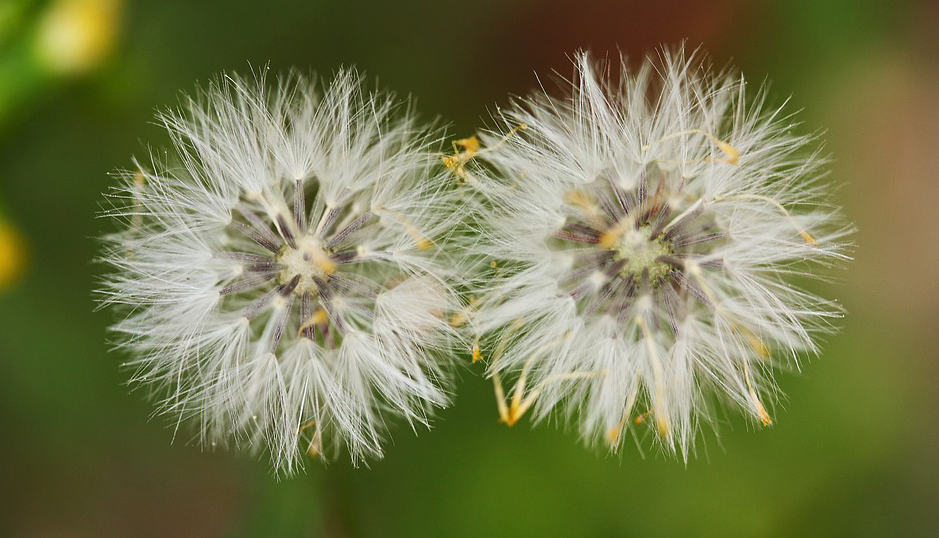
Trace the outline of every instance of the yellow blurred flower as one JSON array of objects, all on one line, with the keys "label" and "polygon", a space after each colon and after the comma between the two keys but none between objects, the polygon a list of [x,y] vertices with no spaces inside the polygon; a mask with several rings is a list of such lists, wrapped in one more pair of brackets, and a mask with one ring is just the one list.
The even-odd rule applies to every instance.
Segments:
[{"label": "yellow blurred flower", "polygon": [[121,0],[61,0],[52,5],[41,20],[36,39],[36,47],[41,60],[50,70],[63,74],[76,74],[88,71],[100,64],[113,48],[117,37],[121,7]]},{"label": "yellow blurred flower", "polygon": [[26,250],[25,243],[19,232],[6,222],[0,220],[0,290],[6,289],[16,282],[22,274],[26,264]]}]

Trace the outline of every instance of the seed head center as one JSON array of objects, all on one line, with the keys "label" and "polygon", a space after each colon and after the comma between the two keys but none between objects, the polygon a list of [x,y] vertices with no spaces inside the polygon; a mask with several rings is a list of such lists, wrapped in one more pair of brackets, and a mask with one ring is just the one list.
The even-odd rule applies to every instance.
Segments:
[{"label": "seed head center", "polygon": [[640,277],[644,271],[648,271],[650,280],[654,283],[665,278],[671,270],[669,264],[659,260],[660,257],[671,255],[672,250],[668,242],[660,236],[654,239],[650,238],[652,231],[650,225],[631,230],[624,234],[619,244],[613,247],[617,259],[626,260],[622,270],[622,276],[627,277],[632,276],[636,278]]},{"label": "seed head center", "polygon": [[300,275],[300,280],[293,293],[300,295],[306,292],[316,292],[318,288],[316,281],[324,282],[331,273],[335,272],[335,264],[330,258],[319,239],[308,234],[297,239],[297,245],[295,249],[286,244],[277,257],[277,262],[285,267],[279,273],[279,279],[281,283],[287,283],[297,275]]}]

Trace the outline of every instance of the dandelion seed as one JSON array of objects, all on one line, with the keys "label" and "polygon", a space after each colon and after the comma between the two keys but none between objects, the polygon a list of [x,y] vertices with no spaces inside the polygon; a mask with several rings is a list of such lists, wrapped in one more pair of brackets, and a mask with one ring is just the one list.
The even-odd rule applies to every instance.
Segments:
[{"label": "dandelion seed", "polygon": [[[809,148],[814,138],[790,134],[791,118],[765,104],[763,91],[748,99],[744,80],[728,73],[713,73],[701,60],[678,51],[631,73],[623,63],[623,79],[614,81],[584,53],[577,55],[572,93],[563,99],[539,95],[515,104],[498,118],[504,130],[480,135],[482,146],[492,150],[475,155],[474,186],[487,197],[493,211],[483,216],[484,250],[503,270],[483,283],[472,327],[490,336],[489,371],[495,381],[501,419],[511,426],[528,410],[541,420],[556,408],[566,410],[588,442],[603,442],[617,451],[628,428],[641,428],[687,459],[695,433],[708,415],[709,402],[717,399],[736,407],[766,427],[773,422],[763,402],[772,401],[774,368],[795,365],[804,353],[817,353],[816,334],[831,329],[829,321],[840,316],[839,306],[794,286],[792,276],[813,277],[816,266],[844,260],[850,226],[843,225],[838,210],[828,205],[820,167],[825,161]],[[513,377],[517,380],[508,403],[500,380]],[[514,125],[527,125],[525,132],[512,132]]]},{"label": "dandelion seed", "polygon": [[410,113],[387,94],[362,95],[357,73],[343,70],[322,93],[307,77],[285,76],[273,92],[266,91],[264,77],[253,82],[236,77],[224,77],[161,119],[174,139],[177,161],[138,167],[111,196],[115,208],[106,213],[131,225],[128,230],[107,237],[104,261],[115,269],[104,281],[102,304],[121,307],[127,316],[115,326],[119,346],[135,354],[136,382],[163,391],[162,410],[181,420],[192,418],[200,425],[200,440],[205,446],[228,443],[269,452],[277,469],[292,473],[305,453],[322,455],[326,445],[346,444],[353,460],[381,455],[387,415],[399,415],[409,422],[426,423],[432,407],[447,404],[447,359],[456,331],[448,322],[455,307],[445,246],[457,215],[447,170],[440,166],[432,135],[421,130]]}]

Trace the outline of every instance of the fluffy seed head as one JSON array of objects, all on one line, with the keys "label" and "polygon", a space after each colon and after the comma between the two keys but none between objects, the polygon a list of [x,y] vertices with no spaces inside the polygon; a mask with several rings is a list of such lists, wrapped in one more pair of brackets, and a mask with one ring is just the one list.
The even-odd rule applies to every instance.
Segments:
[{"label": "fluffy seed head", "polygon": [[304,452],[320,452],[343,441],[354,459],[380,455],[386,415],[400,415],[410,422],[426,422],[428,411],[447,402],[445,360],[454,332],[446,321],[453,304],[444,244],[456,214],[428,134],[418,129],[410,112],[387,94],[362,94],[360,77],[353,71],[341,71],[323,92],[311,79],[291,73],[268,93],[264,78],[253,81],[227,75],[161,118],[173,138],[175,155],[123,175],[123,184],[110,197],[114,207],[106,213],[124,222],[124,230],[107,237],[104,261],[115,269],[103,282],[103,304],[122,308],[126,317],[114,327],[119,345],[135,355],[136,382],[162,395],[162,410],[180,419],[195,418],[203,444],[231,443],[269,452],[277,469],[291,472]]},{"label": "fluffy seed head", "polygon": [[618,449],[628,429],[641,434],[648,426],[662,445],[687,457],[701,420],[709,417],[709,402],[718,398],[767,426],[772,422],[765,404],[775,393],[772,374],[777,366],[794,366],[804,352],[817,353],[816,337],[840,311],[837,305],[796,287],[792,277],[813,277],[819,265],[844,259],[846,227],[829,204],[812,138],[792,134],[793,122],[778,109],[765,107],[763,91],[748,97],[744,78],[725,72],[716,74],[697,58],[679,52],[646,62],[634,73],[622,62],[622,77],[612,81],[606,67],[579,53],[568,96],[557,98],[542,95],[515,102],[497,118],[502,128],[484,135],[473,183],[486,195],[493,211],[484,218],[485,247],[493,268],[481,282],[483,298],[474,325],[492,336],[490,371],[498,383],[505,374],[518,378],[509,404],[500,398],[503,420],[511,425],[530,407],[540,419],[559,406],[578,420],[583,438]]}]

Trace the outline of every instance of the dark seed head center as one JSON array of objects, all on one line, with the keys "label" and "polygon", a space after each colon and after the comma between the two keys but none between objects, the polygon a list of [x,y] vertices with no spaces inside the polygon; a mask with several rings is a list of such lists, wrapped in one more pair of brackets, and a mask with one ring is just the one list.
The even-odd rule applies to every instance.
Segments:
[{"label": "dark seed head center", "polygon": [[294,294],[301,295],[306,292],[314,293],[318,290],[317,281],[323,282],[327,280],[329,274],[335,272],[336,267],[320,240],[311,234],[306,234],[296,239],[296,248],[285,244],[275,260],[284,267],[279,274],[279,278],[282,284],[288,282],[296,276],[300,275],[300,280],[294,290]]},{"label": "dark seed head center", "polygon": [[619,243],[611,248],[614,252],[615,258],[625,262],[621,271],[624,277],[632,276],[638,278],[647,270],[651,282],[657,282],[664,279],[672,270],[670,265],[660,259],[673,254],[672,246],[660,235],[652,239],[652,227],[647,225],[632,229],[624,234]]}]

